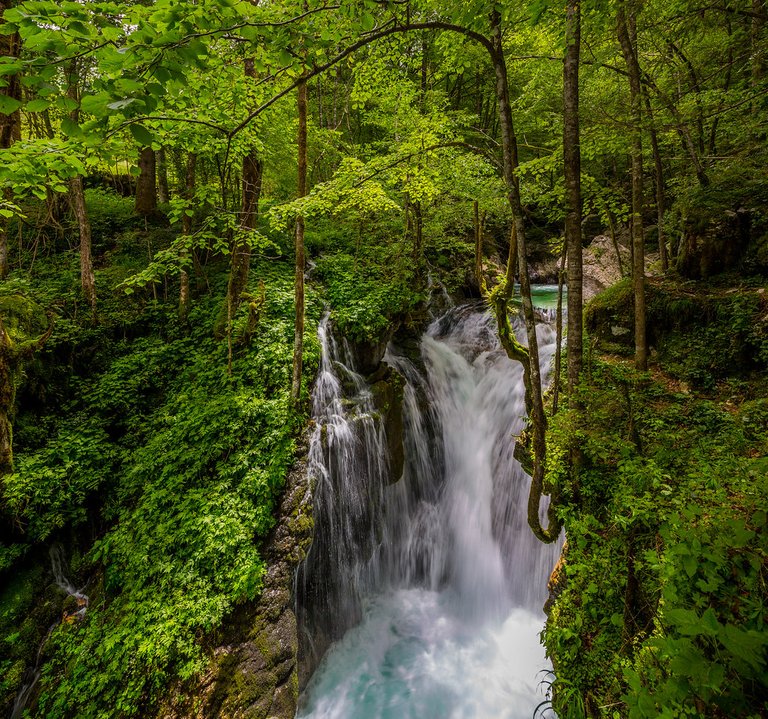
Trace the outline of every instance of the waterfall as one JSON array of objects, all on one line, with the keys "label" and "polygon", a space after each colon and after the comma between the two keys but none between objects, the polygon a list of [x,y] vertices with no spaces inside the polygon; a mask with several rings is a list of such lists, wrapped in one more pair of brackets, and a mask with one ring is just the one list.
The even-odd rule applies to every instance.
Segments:
[{"label": "waterfall", "polygon": [[[84,617],[89,603],[89,597],[74,587],[66,572],[67,563],[62,544],[54,543],[49,550],[54,583],[69,596],[75,598],[75,611],[65,610],[62,617],[62,621],[80,620]],[[42,673],[41,661],[43,649],[54,630],[60,625],[58,621],[50,626],[39,645],[34,665],[27,668],[22,685],[17,693],[10,715],[10,719],[19,719],[27,707]]]},{"label": "waterfall", "polygon": [[[541,672],[548,668],[540,642],[547,578],[556,561],[560,547],[540,545],[527,526],[526,507],[529,480],[513,455],[514,439],[523,427],[525,411],[521,368],[500,349],[492,316],[479,304],[456,307],[433,322],[420,342],[421,357],[409,358],[391,345],[384,360],[405,379],[403,402],[405,463],[402,477],[391,477],[386,457],[386,435],[369,386],[353,369],[350,356],[331,338],[326,318],[321,325],[322,366],[314,394],[315,434],[310,453],[311,469],[316,480],[316,529],[312,547],[298,580],[299,616],[309,651],[324,655],[305,690],[298,716],[307,719],[529,719],[544,697]],[[543,323],[538,330],[544,371],[550,365],[555,343],[553,328]],[[516,333],[524,340],[522,323],[516,323]]]}]

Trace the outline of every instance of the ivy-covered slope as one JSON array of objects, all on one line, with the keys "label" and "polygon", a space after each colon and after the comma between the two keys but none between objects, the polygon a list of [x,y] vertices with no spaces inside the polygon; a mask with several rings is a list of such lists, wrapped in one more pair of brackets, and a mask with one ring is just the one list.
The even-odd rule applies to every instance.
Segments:
[{"label": "ivy-covered slope", "polygon": [[[35,717],[143,717],[171,678],[191,676],[203,666],[201,639],[217,627],[235,605],[258,595],[265,566],[260,545],[275,521],[273,509],[294,456],[294,442],[307,417],[291,409],[289,394],[293,335],[293,268],[284,261],[253,263],[252,284],[264,280],[266,300],[254,332],[246,338],[247,308],[234,326],[232,375],[228,376],[228,342],[214,338],[212,329],[224,296],[225,268],[212,265],[206,272],[211,291],[203,290],[193,305],[187,326],[178,323],[174,299],[164,301],[163,288],[141,290],[130,297],[111,288],[133,273],[134,258],[145,255],[148,241],[161,247],[163,231],[132,230],[117,237],[110,261],[97,274],[105,300],[95,327],[79,306],[75,257],[62,253],[38,264],[32,280],[9,279],[2,292],[34,296],[44,307],[57,298],[56,327],[44,349],[25,365],[14,435],[15,473],[2,478],[3,535],[0,550],[0,643],[0,712],[7,715],[43,644],[38,669],[43,670],[29,707]],[[65,596],[52,582],[48,546],[63,544],[74,583],[91,598],[83,620],[60,622]],[[317,366],[318,348],[312,329],[318,316],[311,310],[305,360],[310,380]]]},{"label": "ivy-covered slope", "polygon": [[[559,413],[550,424],[551,463],[549,482],[562,484],[568,544],[550,585],[552,596],[544,639],[556,673],[554,705],[560,717],[759,717],[768,712],[768,517],[765,500],[768,489],[768,301],[765,285],[755,282],[683,286],[659,282],[650,288],[649,312],[656,363],[648,374],[634,371],[615,328],[632,326],[628,289],[623,282],[595,299],[586,312],[593,342],[577,411],[573,408]],[[577,468],[566,480],[569,461]]]}]

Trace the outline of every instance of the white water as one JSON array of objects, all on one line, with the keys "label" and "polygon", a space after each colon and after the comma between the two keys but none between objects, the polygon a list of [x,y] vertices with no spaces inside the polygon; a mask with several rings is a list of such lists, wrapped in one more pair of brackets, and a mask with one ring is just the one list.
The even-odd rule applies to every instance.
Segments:
[{"label": "white water", "polygon": [[[312,467],[317,478],[316,535],[307,572],[305,601],[316,604],[303,621],[311,639],[335,640],[309,682],[298,717],[310,719],[529,719],[544,698],[547,663],[538,636],[543,625],[547,578],[560,548],[541,545],[528,530],[525,511],[529,480],[513,457],[514,437],[522,428],[524,409],[521,368],[499,348],[492,319],[476,307],[460,307],[434,322],[421,342],[421,370],[391,347],[385,359],[408,380],[405,395],[405,471],[400,481],[388,485],[383,430],[373,410],[370,393],[362,379],[349,372],[349,356],[343,364],[322,323],[323,365],[315,394],[316,438],[312,451]],[[554,347],[554,332],[545,324],[539,331],[543,368],[549,366]],[[347,376],[349,402],[342,399],[340,376]]]},{"label": "white water", "polygon": [[[62,545],[57,543],[52,545],[49,551],[51,566],[55,584],[69,596],[75,597],[77,610],[64,615],[63,620],[82,619],[85,615],[89,602],[88,596],[74,586],[66,573],[67,563]],[[54,630],[59,624],[58,620],[49,627],[38,648],[35,664],[27,669],[23,683],[16,696],[9,719],[19,719],[27,706],[42,673],[41,662],[42,652],[44,647]]]}]

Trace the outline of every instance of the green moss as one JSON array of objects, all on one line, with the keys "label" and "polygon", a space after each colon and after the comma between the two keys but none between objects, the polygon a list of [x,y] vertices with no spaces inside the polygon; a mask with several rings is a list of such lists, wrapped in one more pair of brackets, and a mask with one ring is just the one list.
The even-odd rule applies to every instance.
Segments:
[{"label": "green moss", "polygon": [[24,294],[18,293],[0,294],[0,315],[5,330],[9,335],[14,345],[35,339],[44,333],[48,325],[47,315],[42,307],[36,302]]}]

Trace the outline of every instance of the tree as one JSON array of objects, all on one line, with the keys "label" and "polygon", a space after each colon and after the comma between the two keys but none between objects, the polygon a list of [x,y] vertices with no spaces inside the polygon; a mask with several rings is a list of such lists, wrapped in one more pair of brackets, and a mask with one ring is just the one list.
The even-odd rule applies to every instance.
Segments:
[{"label": "tree", "polygon": [[631,228],[632,232],[632,277],[634,309],[635,367],[642,371],[647,369],[646,315],[645,298],[645,261],[643,219],[643,163],[642,140],[642,98],[641,75],[637,56],[636,7],[634,3],[627,0],[619,0],[617,6],[616,21],[617,33],[628,74],[630,93],[630,114],[632,122],[631,134],[632,138],[631,150],[632,206]]},{"label": "tree", "polygon": [[582,364],[583,326],[582,313],[582,237],[581,164],[579,134],[579,67],[580,45],[580,0],[568,0],[566,14],[566,42],[563,79],[563,147],[565,191],[565,239],[567,250],[568,276],[568,332],[567,337],[568,390],[571,395],[579,382]]}]

